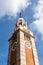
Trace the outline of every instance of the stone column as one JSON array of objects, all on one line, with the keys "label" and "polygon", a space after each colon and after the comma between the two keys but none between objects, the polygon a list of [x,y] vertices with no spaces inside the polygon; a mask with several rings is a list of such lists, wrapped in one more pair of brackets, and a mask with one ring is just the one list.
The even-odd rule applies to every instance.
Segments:
[{"label": "stone column", "polygon": [[31,37],[32,48],[33,52],[34,59],[35,65],[39,65],[38,57],[36,48],[34,38]]},{"label": "stone column", "polygon": [[[21,31],[19,31],[18,36],[18,43],[19,47],[17,49],[17,65],[26,65],[26,61],[25,50],[25,46],[24,37],[24,33]],[[18,60],[19,58],[20,62]]]}]

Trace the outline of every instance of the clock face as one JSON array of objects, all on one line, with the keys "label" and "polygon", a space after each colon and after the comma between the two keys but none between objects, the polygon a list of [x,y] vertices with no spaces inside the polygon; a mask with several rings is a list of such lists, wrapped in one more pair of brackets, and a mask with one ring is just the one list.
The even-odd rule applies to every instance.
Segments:
[{"label": "clock face", "polygon": [[31,48],[31,44],[29,42],[25,42],[25,44],[27,48]]}]

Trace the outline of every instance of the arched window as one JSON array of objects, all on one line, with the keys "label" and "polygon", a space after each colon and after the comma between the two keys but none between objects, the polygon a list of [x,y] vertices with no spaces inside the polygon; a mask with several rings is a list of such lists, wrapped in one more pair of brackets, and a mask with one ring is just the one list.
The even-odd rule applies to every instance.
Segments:
[{"label": "arched window", "polygon": [[24,37],[29,40],[30,40],[30,36],[28,34],[24,33]]},{"label": "arched window", "polygon": [[17,42],[14,42],[12,46],[12,50],[14,51],[17,47]]}]

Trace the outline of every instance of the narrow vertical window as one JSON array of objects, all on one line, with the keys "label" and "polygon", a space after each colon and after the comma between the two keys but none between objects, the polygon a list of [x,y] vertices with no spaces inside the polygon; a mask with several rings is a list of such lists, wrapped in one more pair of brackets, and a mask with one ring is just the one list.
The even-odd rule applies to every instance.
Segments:
[{"label": "narrow vertical window", "polygon": [[17,42],[13,42],[15,43],[12,45],[12,50],[14,51],[15,50],[17,46]]}]

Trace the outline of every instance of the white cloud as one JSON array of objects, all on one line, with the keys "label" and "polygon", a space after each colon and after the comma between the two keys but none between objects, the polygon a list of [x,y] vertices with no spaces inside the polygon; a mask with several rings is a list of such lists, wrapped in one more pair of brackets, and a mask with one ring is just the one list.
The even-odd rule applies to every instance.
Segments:
[{"label": "white cloud", "polygon": [[33,30],[37,30],[37,32],[41,33],[43,36],[43,21],[39,20],[37,20],[30,24],[30,27],[34,29],[31,30],[35,31]]},{"label": "white cloud", "polygon": [[16,16],[18,12],[21,12],[19,11],[23,10],[31,4],[30,0],[0,0],[0,17],[6,15],[4,14],[12,15]]},{"label": "white cloud", "polygon": [[38,4],[37,4],[34,9],[34,13],[33,17],[37,20],[33,21],[34,22],[30,24],[30,25],[32,29],[30,30],[36,31],[41,34],[42,38],[43,41],[43,0],[38,0]]},{"label": "white cloud", "polygon": [[39,18],[39,19],[43,17],[43,0],[39,0],[38,2],[38,6],[37,4],[36,7],[34,9],[35,13],[34,16],[35,18]]}]

